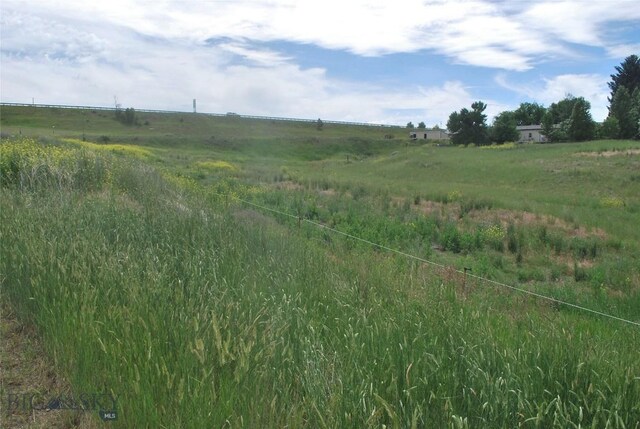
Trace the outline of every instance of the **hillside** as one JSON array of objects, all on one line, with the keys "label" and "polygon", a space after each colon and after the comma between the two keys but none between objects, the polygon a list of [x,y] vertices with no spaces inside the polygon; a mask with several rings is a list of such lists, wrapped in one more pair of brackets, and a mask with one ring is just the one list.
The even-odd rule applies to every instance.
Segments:
[{"label": "hillside", "polygon": [[126,126],[113,119],[113,112],[1,106],[0,115],[3,136],[0,161],[2,185],[0,269],[3,297],[21,322],[39,333],[54,365],[77,392],[107,392],[118,396],[116,427],[474,427],[636,427],[640,421],[640,163],[640,143],[625,141],[459,148],[410,141],[405,129],[291,122],[186,114],[138,113],[138,125]]}]

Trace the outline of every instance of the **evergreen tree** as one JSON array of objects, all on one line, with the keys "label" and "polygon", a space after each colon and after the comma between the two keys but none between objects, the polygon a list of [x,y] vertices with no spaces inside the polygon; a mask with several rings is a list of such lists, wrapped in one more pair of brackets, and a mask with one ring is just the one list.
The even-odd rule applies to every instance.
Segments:
[{"label": "evergreen tree", "polygon": [[589,104],[583,100],[581,100],[574,104],[569,124],[568,130],[569,138],[574,141],[581,141],[593,139],[594,135],[594,122],[589,111]]},{"label": "evergreen tree", "polygon": [[619,128],[619,134],[615,137],[626,139],[634,137],[637,131],[637,120],[632,98],[628,89],[624,86],[619,86],[614,95],[609,108],[609,116],[617,119]]},{"label": "evergreen tree", "polygon": [[621,86],[626,87],[631,95],[638,88],[640,88],[640,58],[636,55],[629,55],[620,65],[615,67],[617,73],[610,75],[612,79],[608,84],[608,85],[611,90],[611,95],[608,102],[612,103],[616,93]]},{"label": "evergreen tree", "polygon": [[640,138],[640,86],[633,91],[632,97],[632,111],[634,114],[636,121],[635,120],[636,128],[636,133],[634,138]]},{"label": "evergreen tree", "polygon": [[553,115],[551,110],[547,110],[543,116],[541,123],[542,127],[542,133],[545,137],[548,142],[554,142],[554,126],[555,124],[553,119]]},{"label": "evergreen tree", "polygon": [[605,139],[614,139],[619,138],[620,133],[620,129],[619,122],[617,118],[613,116],[609,116],[602,124],[599,130],[598,137]]},{"label": "evergreen tree", "polygon": [[464,108],[457,112],[452,112],[447,123],[447,127],[451,134],[451,140],[453,144],[460,145],[474,144],[479,145],[485,145],[489,143],[489,138],[484,111],[488,105],[480,101],[472,103],[472,111]]}]

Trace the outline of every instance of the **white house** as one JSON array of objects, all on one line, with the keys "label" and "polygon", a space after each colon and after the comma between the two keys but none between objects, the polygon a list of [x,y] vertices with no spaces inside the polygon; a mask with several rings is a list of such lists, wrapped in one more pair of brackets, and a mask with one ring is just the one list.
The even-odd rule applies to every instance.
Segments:
[{"label": "white house", "polygon": [[410,131],[410,138],[415,140],[419,139],[428,140],[449,140],[449,135],[444,130],[440,129],[428,129],[414,129]]},{"label": "white house", "polygon": [[542,126],[539,124],[535,125],[529,125],[517,126],[516,128],[520,135],[519,142],[546,142],[547,140],[544,134],[542,134]]}]

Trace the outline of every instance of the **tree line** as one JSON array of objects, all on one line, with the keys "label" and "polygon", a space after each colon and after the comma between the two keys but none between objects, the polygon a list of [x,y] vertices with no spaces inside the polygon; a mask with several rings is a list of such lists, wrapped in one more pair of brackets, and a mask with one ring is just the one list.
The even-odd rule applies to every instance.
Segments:
[{"label": "tree line", "polygon": [[[583,141],[596,138],[617,139],[640,139],[640,58],[636,55],[630,55],[620,65],[615,67],[616,73],[611,75],[611,80],[608,84],[611,93],[609,97],[609,114],[603,123],[596,123],[590,114],[591,104],[586,99],[568,94],[565,98],[546,107],[537,103],[522,102],[515,111],[505,111],[498,114],[489,127],[485,112],[487,105],[481,101],[474,102],[470,109],[466,108],[450,113],[447,125],[452,143],[458,145],[474,144],[479,145],[498,144],[519,140],[519,133],[516,127],[526,125],[541,125],[543,134],[548,142]],[[418,128],[426,127],[422,121]],[[413,128],[411,121],[406,127]]]}]

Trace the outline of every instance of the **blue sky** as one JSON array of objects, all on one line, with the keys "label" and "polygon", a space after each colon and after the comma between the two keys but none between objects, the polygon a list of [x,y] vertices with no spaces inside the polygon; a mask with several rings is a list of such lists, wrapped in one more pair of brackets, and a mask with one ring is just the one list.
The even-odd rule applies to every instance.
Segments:
[{"label": "blue sky", "polygon": [[476,0],[460,1],[422,0],[265,0],[135,1],[111,0],[107,2],[2,0],[0,4],[1,57],[1,101],[110,106],[116,100],[125,107],[189,111],[194,97],[201,112],[250,114],[394,124],[423,121],[428,125],[445,124],[450,113],[481,99],[487,104],[489,117],[527,101],[549,105],[570,93],[590,100],[594,119],[603,120],[607,113],[607,84],[614,69],[627,55],[640,54],[640,9],[636,0],[532,0],[528,1]]}]

